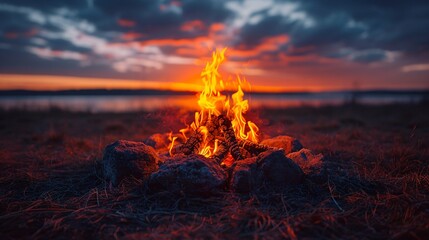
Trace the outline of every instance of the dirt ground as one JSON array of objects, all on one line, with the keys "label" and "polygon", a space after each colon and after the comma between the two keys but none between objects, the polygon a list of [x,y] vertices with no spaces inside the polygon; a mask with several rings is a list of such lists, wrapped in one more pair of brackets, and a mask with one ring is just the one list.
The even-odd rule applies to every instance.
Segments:
[{"label": "dirt ground", "polygon": [[298,138],[305,147],[325,156],[322,167],[308,173],[305,184],[275,192],[260,192],[249,195],[238,195],[225,191],[208,198],[199,198],[185,195],[173,196],[167,192],[147,194],[143,188],[131,188],[125,183],[113,191],[109,191],[99,172],[98,165],[104,146],[115,140],[122,139],[140,141],[155,133],[176,132],[192,119],[193,113],[185,110],[169,109],[153,112],[123,113],[104,113],[70,112],[53,109],[47,111],[9,110],[0,112],[0,239],[94,238],[161,239],[182,238],[205,239],[234,239],[238,238],[275,239],[283,238],[292,239],[316,238],[321,239],[427,239],[429,226],[429,103],[374,106],[352,105],[279,109],[254,109],[246,116],[260,127],[262,139],[284,134]]}]

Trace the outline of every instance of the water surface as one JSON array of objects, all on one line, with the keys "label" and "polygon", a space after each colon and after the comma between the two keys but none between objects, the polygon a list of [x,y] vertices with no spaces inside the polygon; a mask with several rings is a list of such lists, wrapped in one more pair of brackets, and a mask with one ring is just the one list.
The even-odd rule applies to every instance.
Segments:
[{"label": "water surface", "polygon": [[[130,95],[104,95],[84,96],[80,95],[60,96],[6,96],[0,97],[0,108],[5,109],[23,108],[33,110],[44,110],[52,108],[56,108],[73,111],[106,112],[152,111],[159,109],[172,107],[177,108],[184,108],[193,110],[198,108],[197,103],[197,97],[192,95],[146,95],[142,96]],[[422,100],[423,94],[382,94],[370,93],[357,95],[345,92],[336,92],[334,93],[313,93],[291,94],[258,94],[246,96],[249,101],[251,107],[283,107],[337,105],[347,102],[356,101],[363,104],[379,104],[417,102]]]}]

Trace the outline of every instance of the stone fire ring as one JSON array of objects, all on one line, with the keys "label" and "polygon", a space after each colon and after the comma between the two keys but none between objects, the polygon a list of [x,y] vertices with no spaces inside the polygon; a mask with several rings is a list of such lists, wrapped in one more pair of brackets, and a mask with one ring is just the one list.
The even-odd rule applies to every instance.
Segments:
[{"label": "stone fire ring", "polygon": [[278,136],[260,143],[274,148],[261,153],[257,156],[237,161],[228,169],[222,168],[215,160],[196,154],[186,155],[180,154],[173,157],[168,157],[159,153],[161,149],[155,150],[151,145],[156,146],[153,141],[138,142],[119,140],[107,145],[104,151],[102,162],[104,176],[105,180],[113,186],[117,186],[124,180],[131,177],[144,180],[143,181],[151,192],[169,191],[168,192],[202,196],[214,194],[220,191],[230,190],[237,193],[245,194],[253,192],[264,186],[282,188],[301,184],[305,178],[305,171],[310,166],[319,165],[323,157],[321,154],[314,154],[311,150],[303,148],[302,144],[295,138],[288,136]]}]

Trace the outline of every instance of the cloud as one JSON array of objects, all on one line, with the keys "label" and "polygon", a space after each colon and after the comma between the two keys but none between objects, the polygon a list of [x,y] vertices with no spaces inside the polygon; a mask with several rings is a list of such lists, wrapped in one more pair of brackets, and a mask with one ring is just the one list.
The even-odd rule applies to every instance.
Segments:
[{"label": "cloud", "polygon": [[357,62],[368,63],[381,61],[385,60],[387,56],[386,55],[385,51],[376,49],[377,50],[370,50],[359,52],[352,54],[351,59]]},{"label": "cloud", "polygon": [[424,63],[422,64],[416,64],[403,66],[401,70],[404,72],[408,72],[423,71],[429,71],[429,63]]},{"label": "cloud", "polygon": [[72,60],[81,61],[85,60],[87,56],[83,54],[77,52],[67,51],[52,50],[49,48],[30,47],[29,46],[28,51],[42,58],[49,59],[55,59],[55,58]]},{"label": "cloud", "polygon": [[134,27],[136,24],[136,22],[130,20],[124,19],[118,19],[117,22],[119,26],[126,27]]},{"label": "cloud", "polygon": [[200,20],[194,20],[190,21],[183,23],[180,27],[181,30],[187,32],[191,32],[201,30],[205,28],[206,27],[202,21]]},{"label": "cloud", "polygon": [[[4,40],[10,39],[15,41],[2,41],[2,46],[18,48],[45,59],[55,58],[82,61],[84,66],[99,65],[109,66],[124,73],[129,69],[134,72],[137,68],[130,67],[116,67],[123,65],[127,60],[130,65],[140,65],[140,69],[149,68],[162,69],[165,64],[192,64],[195,59],[171,55],[167,50],[172,47],[185,45],[189,47],[198,42],[206,46],[205,41],[212,45],[213,40],[208,40],[207,36],[212,30],[212,26],[217,26],[229,16],[230,12],[224,6],[223,1],[168,1],[96,0],[94,1],[8,1],[0,6],[0,12],[8,14],[4,19],[9,21],[0,26]],[[159,49],[158,53],[147,53],[145,49],[156,45]],[[30,31],[35,35],[33,39],[22,39],[23,35],[27,36]],[[164,52],[160,47],[165,48],[168,52]],[[34,29],[40,29],[36,35]],[[137,64],[137,60],[141,60],[142,64]]]},{"label": "cloud", "polygon": [[396,64],[402,72],[417,71],[412,67],[427,60],[429,49],[429,34],[425,29],[429,22],[429,5],[427,1],[417,0],[411,3],[400,1],[372,1],[328,0],[324,1],[308,0],[268,0],[264,1],[254,0],[154,0],[150,1],[138,0],[4,0],[0,5],[0,53],[26,57],[26,69],[18,60],[5,63],[11,69],[25,69],[30,72],[58,72],[56,67],[47,68],[48,62],[52,66],[60,66],[62,72],[80,72],[103,75],[134,76],[140,73],[156,71],[160,74],[168,66],[191,65],[215,48],[229,47],[228,56],[237,70],[240,64],[247,64],[257,70],[252,73],[258,76],[267,73],[266,69],[302,66],[335,64],[342,62],[365,66]]},{"label": "cloud", "polygon": [[[149,50],[156,46],[154,42],[144,45],[134,41],[137,38],[143,37],[143,35],[135,32],[127,32],[122,34],[113,32],[109,35],[105,33],[100,33],[95,25],[87,20],[78,18],[76,12],[72,10],[63,9],[56,9],[47,13],[31,8],[4,4],[0,6],[0,10],[11,12],[15,14],[27,15],[29,20],[33,19],[32,15],[39,16],[35,22],[42,31],[38,32],[36,40],[29,41],[23,49],[43,59],[54,59],[74,60],[85,66],[96,65],[110,65],[113,69],[123,73],[129,71],[134,72],[143,68],[163,69],[164,64],[191,64],[194,59],[168,55],[164,54],[158,47],[156,51]],[[118,19],[117,24],[122,27],[131,28],[135,26],[136,22],[124,19]],[[116,43],[112,42],[116,38],[122,40],[131,40],[131,42],[125,43]],[[10,38],[15,38],[20,35],[15,32],[13,34],[9,32],[7,36]]]},{"label": "cloud", "polygon": [[[380,1],[353,1],[331,0],[326,1],[304,0],[302,1],[265,1],[261,8],[251,7],[243,13],[239,14],[240,18],[240,32],[238,37],[237,46],[243,48],[254,48],[260,44],[263,38],[280,34],[286,34],[291,38],[288,46],[278,50],[289,55],[296,55],[295,49],[310,49],[307,54],[316,54],[326,57],[343,58],[347,60],[367,63],[386,60],[383,51],[390,52],[402,52],[409,56],[419,51],[429,51],[429,33],[424,29],[429,23],[429,4],[425,1],[417,1],[412,4],[396,1],[387,3]],[[256,1],[244,0],[239,3],[235,2],[228,5],[238,11],[241,7],[256,5]],[[366,52],[352,57],[348,54],[342,55],[337,50],[345,48],[357,52],[361,51]],[[377,53],[371,49],[378,49]]]},{"label": "cloud", "polygon": [[345,20],[342,25],[346,28],[358,29],[360,33],[355,39],[361,41],[346,41],[347,44],[353,45],[357,48],[380,48],[385,50],[398,51],[415,51],[421,49],[428,49],[429,34],[423,34],[425,27],[429,22],[427,15],[429,12],[429,7],[427,1],[421,0],[416,0],[411,3],[402,1],[391,1],[387,2],[381,1],[352,1],[330,0],[322,2],[313,0],[305,0],[301,2],[301,8],[310,15],[318,19],[325,19],[337,14],[343,15]]}]

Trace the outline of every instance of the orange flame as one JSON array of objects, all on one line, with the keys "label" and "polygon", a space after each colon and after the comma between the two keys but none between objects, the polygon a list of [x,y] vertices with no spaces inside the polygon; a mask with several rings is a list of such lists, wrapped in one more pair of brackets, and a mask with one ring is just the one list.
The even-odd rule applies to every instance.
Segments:
[{"label": "orange flame", "polygon": [[172,132],[171,133],[170,131],[169,136],[168,138],[170,142],[169,149],[169,153],[171,157],[173,155],[172,152],[174,146],[175,140],[178,138],[176,137],[172,137]]},{"label": "orange flame", "polygon": [[[189,130],[198,131],[203,134],[203,141],[198,153],[206,157],[211,157],[216,151],[218,147],[218,139],[211,143],[207,140],[209,132],[205,124],[210,120],[212,116],[218,116],[222,114],[227,115],[231,122],[234,131],[237,138],[248,140],[254,142],[258,142],[258,128],[255,123],[246,120],[243,115],[249,108],[248,100],[244,100],[244,93],[242,90],[243,81],[238,77],[235,81],[227,82],[237,86],[237,90],[231,97],[221,93],[225,88],[225,83],[221,75],[218,70],[220,66],[225,60],[225,49],[213,52],[212,57],[212,61],[207,63],[201,74],[201,79],[204,85],[202,92],[199,95],[198,104],[201,110],[195,113],[194,122],[187,128],[180,130],[186,142],[187,138],[186,134]],[[170,155],[174,142],[175,138],[171,138]]]}]

